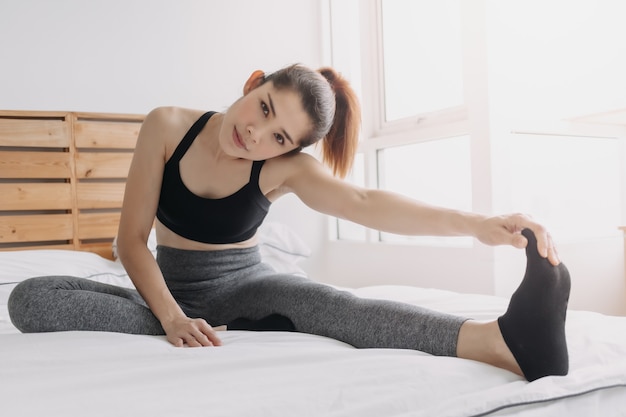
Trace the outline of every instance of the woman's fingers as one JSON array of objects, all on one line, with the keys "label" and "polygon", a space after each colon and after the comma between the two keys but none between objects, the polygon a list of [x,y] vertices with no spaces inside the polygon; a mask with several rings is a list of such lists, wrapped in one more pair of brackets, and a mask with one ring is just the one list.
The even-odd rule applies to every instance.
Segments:
[{"label": "woman's fingers", "polygon": [[186,340],[186,345],[189,347],[200,347],[205,346],[199,342],[196,337],[192,336],[189,336]]},{"label": "woman's fingers", "polygon": [[533,231],[537,240],[537,248],[541,256],[548,259],[551,264],[557,266],[560,262],[560,261],[556,247],[550,234],[545,227],[538,223],[531,220],[528,216],[526,222],[522,227],[526,227]]},{"label": "woman's fingers", "polygon": [[549,233],[545,227],[539,223],[535,221],[530,216],[523,214],[518,213],[508,215],[491,217],[484,220],[481,233],[476,237],[484,243],[492,245],[509,244],[520,249],[525,248],[528,242],[521,232],[525,227],[532,230],[537,240],[537,249],[542,257],[546,258],[554,265],[558,265],[560,261],[557,250]]},{"label": "woman's fingers", "polygon": [[167,340],[173,345],[176,347],[183,347],[184,343],[183,339],[178,337],[173,337],[167,336]]},{"label": "woman's fingers", "polygon": [[[175,347],[180,347],[185,345],[191,347],[198,347],[221,346],[222,343],[215,330],[204,320],[199,318],[195,319],[185,317],[169,324],[166,330],[167,338]],[[222,328],[226,326],[219,326]]]},{"label": "woman's fingers", "polygon": [[192,321],[186,341],[187,346],[192,347],[198,347],[221,346],[221,341],[214,330],[204,319],[192,319]]},{"label": "woman's fingers", "polygon": [[201,320],[200,324],[199,329],[202,334],[202,340],[207,342],[206,346],[221,346],[221,340],[217,335],[215,330],[205,321],[200,319]]}]

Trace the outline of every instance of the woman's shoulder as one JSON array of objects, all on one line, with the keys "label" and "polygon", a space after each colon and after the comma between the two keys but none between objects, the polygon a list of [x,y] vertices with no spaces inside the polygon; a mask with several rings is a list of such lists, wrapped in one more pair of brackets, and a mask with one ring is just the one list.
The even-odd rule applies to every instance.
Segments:
[{"label": "woman's shoulder", "polygon": [[306,152],[298,152],[291,154],[287,154],[267,160],[264,169],[275,181],[283,185],[287,185],[295,181],[302,180],[306,181],[318,177],[328,177],[330,172],[316,157]]},{"label": "woman's shoulder", "polygon": [[156,107],[149,112],[146,117],[144,123],[153,124],[162,127],[171,127],[188,126],[197,120],[206,111],[173,106],[163,106],[161,107]]},{"label": "woman's shoulder", "polygon": [[139,133],[135,153],[142,155],[158,154],[158,159],[167,161],[186,132],[193,123],[204,112],[200,111],[175,107],[157,107],[150,111],[146,116],[144,120]]},{"label": "woman's shoulder", "polygon": [[205,111],[171,106],[155,108],[148,113],[145,118],[139,136],[154,144],[164,143],[168,156],[173,151],[187,131],[193,124]]},{"label": "woman's shoulder", "polygon": [[274,201],[283,195],[293,192],[292,185],[294,177],[301,177],[303,172],[306,173],[307,169],[305,167],[317,161],[312,156],[302,152],[287,154],[272,158],[265,161],[261,172],[260,185],[266,196],[270,201]]},{"label": "woman's shoulder", "polygon": [[266,164],[276,169],[299,172],[300,171],[307,171],[321,166],[320,162],[312,155],[306,152],[298,152],[290,153],[266,160]]}]

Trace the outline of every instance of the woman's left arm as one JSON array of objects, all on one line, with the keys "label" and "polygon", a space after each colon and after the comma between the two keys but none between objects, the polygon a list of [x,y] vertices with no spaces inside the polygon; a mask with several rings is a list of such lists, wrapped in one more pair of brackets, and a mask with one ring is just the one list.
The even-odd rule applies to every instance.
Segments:
[{"label": "woman's left arm", "polygon": [[399,194],[383,190],[361,188],[332,176],[326,170],[318,161],[308,155],[299,155],[296,167],[290,170],[292,173],[284,184],[308,206],[317,211],[354,222],[376,230],[405,235],[471,236],[489,245],[499,245],[508,244],[518,248],[524,248],[527,243],[526,238],[520,233],[523,228],[530,228],[537,237],[539,251],[542,256],[547,257],[555,265],[560,262],[552,241],[546,229],[526,215],[516,214],[490,217],[478,214],[434,206],[407,197]]}]

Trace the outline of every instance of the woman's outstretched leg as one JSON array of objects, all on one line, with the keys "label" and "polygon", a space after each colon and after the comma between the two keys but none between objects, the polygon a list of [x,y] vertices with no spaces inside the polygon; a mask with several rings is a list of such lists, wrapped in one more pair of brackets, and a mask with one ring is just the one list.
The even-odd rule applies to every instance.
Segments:
[{"label": "woman's outstretched leg", "polygon": [[496,321],[488,323],[465,322],[460,331],[457,352],[458,356],[482,361],[523,375],[530,381],[549,375],[567,375],[569,367],[568,352],[565,334],[565,321],[571,283],[568,270],[562,263],[555,266],[538,254],[536,237],[530,230],[526,229],[522,232],[529,242],[526,249],[527,261],[527,268],[522,282],[512,297],[506,313]]},{"label": "woman's outstretched leg", "polygon": [[160,335],[165,334],[159,321],[152,313],[136,290],[101,283],[81,278],[61,276],[31,278],[18,284],[9,297],[8,306],[10,318],[15,326],[21,331],[27,333],[81,330],[118,332],[123,333]]}]

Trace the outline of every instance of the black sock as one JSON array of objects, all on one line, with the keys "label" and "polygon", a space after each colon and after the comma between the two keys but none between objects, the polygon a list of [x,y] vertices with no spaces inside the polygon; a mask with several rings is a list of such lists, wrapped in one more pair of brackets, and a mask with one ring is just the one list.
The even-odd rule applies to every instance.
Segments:
[{"label": "black sock", "polygon": [[569,273],[564,264],[553,266],[547,259],[540,256],[537,249],[537,242],[533,232],[525,228],[521,233],[529,240],[526,248],[527,266],[523,281],[512,296],[506,313],[497,320],[505,341],[518,363],[524,375],[529,382],[550,375],[567,375],[569,366],[568,353],[565,335],[565,319],[571,284]]}]

